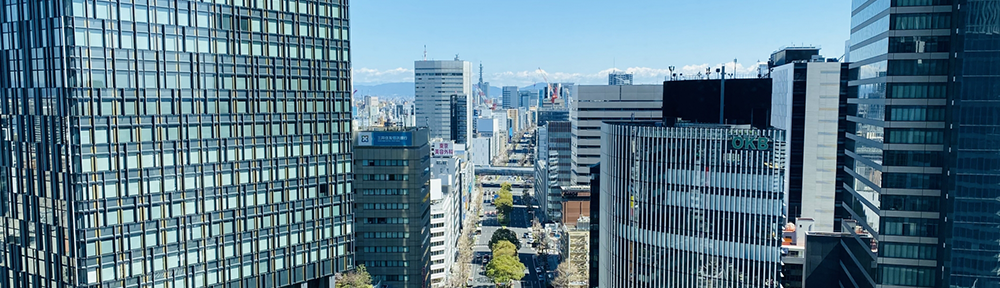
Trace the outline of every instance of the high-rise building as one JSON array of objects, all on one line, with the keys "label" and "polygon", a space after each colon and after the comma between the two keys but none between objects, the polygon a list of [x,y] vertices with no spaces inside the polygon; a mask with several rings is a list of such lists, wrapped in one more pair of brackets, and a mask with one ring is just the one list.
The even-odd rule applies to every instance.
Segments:
[{"label": "high-rise building", "polygon": [[539,160],[535,162],[536,177],[534,189],[538,199],[544,202],[547,219],[562,219],[562,194],[560,186],[571,186],[572,163],[571,150],[572,135],[571,130],[571,121],[551,121],[536,130],[537,137],[536,154]]},{"label": "high-rise building", "polygon": [[858,219],[859,228],[844,227],[844,231],[864,230],[860,234],[873,236],[878,242],[869,253],[878,256],[870,275],[858,279],[870,279],[883,287],[1000,287],[1000,260],[1000,232],[996,228],[1000,223],[1000,188],[996,185],[1000,172],[995,163],[1000,163],[1000,136],[993,132],[1000,126],[992,115],[1000,114],[1000,102],[994,96],[1000,94],[1000,72],[995,65],[1000,59],[1000,20],[996,16],[1000,1],[915,1],[859,0],[853,2],[850,46],[851,74],[848,102],[852,111],[848,114],[847,151],[851,166],[845,168],[851,178],[845,179],[841,216],[845,219]]},{"label": "high-rise building", "polygon": [[[430,138],[440,138],[444,140],[454,140],[459,143],[464,143],[453,137],[453,131],[458,130],[456,126],[466,124],[466,132],[471,132],[470,118],[472,109],[468,108],[473,91],[472,74],[472,66],[470,62],[459,60],[457,58],[453,61],[426,60],[414,62],[415,69],[414,73],[415,79],[415,108],[416,126],[430,128]],[[465,112],[464,122],[456,122],[452,108],[456,105],[452,98],[464,98]]]},{"label": "high-rise building", "polygon": [[388,128],[358,132],[354,151],[355,180],[354,184],[355,218],[357,235],[356,250],[357,264],[364,264],[373,278],[392,287],[427,287],[430,283],[430,213],[430,175],[431,155],[427,128]]},{"label": "high-rise building", "polygon": [[600,129],[602,121],[661,121],[663,112],[663,85],[632,85],[620,86],[598,85],[579,85],[570,107],[570,117],[572,124],[572,132],[571,155],[573,163],[571,179],[573,185],[589,185],[589,166],[596,164],[599,160],[600,154]]},{"label": "high-rise building", "polygon": [[608,78],[608,85],[633,85],[633,73],[627,73],[620,71],[617,71],[609,73]]},{"label": "high-rise building", "polygon": [[789,147],[788,202],[789,220],[794,221],[799,217],[810,219],[812,231],[832,232],[841,230],[835,228],[835,197],[837,192],[838,160],[838,152],[845,147],[838,147],[838,130],[841,95],[847,95],[847,85],[848,67],[846,63],[828,62],[821,58],[815,58],[819,49],[814,49],[815,54],[804,54],[802,58],[778,57],[777,54],[794,54],[786,49],[774,53],[771,58],[785,59],[788,63],[771,68],[772,91],[770,124],[775,128],[785,130],[788,137]]},{"label": "high-rise building", "polygon": [[501,100],[502,104],[502,108],[507,109],[517,108],[521,106],[521,99],[519,91],[517,86],[504,86],[502,89],[502,98]]},{"label": "high-rise building", "polygon": [[238,5],[195,1],[76,1],[4,1],[0,52],[0,202],[0,287],[236,287],[329,286],[334,274],[354,267],[351,207],[351,122],[348,1],[299,2],[296,7],[280,2],[242,2]]},{"label": "high-rise building", "polygon": [[780,232],[785,221],[784,206],[785,170],[780,163],[785,163],[787,155],[784,131],[775,129],[756,129],[746,125],[735,126],[716,124],[675,124],[631,122],[623,123],[606,122],[601,126],[600,191],[600,228],[599,259],[599,287],[777,287],[781,265]]}]

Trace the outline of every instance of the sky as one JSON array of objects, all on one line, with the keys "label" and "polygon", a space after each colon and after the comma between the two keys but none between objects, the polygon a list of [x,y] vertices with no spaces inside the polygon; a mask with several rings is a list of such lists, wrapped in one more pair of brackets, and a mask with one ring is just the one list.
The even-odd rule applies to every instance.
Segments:
[{"label": "sky", "polygon": [[844,53],[844,42],[849,39],[850,0],[731,0],[671,1],[511,0],[354,0],[350,5],[351,51],[354,83],[371,84],[413,81],[413,61],[422,59],[426,45],[427,60],[451,60],[458,54],[460,59],[473,62],[474,83],[479,80],[478,64],[483,64],[483,78],[493,86],[524,86],[543,81],[585,84],[607,84],[607,73],[616,70],[634,73],[635,84],[650,84],[661,82],[669,73],[668,66],[676,66],[675,71],[690,75],[726,64],[730,72],[735,63],[739,73],[756,75],[757,61],[766,62],[771,53],[785,46],[812,46],[821,48],[821,54],[829,58],[840,58]]}]

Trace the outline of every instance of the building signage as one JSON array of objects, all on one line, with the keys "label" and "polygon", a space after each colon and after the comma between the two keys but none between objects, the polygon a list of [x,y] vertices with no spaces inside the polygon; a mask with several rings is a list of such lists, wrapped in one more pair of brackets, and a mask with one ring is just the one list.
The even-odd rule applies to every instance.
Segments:
[{"label": "building signage", "polygon": [[412,134],[409,132],[358,132],[358,146],[412,146]]},{"label": "building signage", "polygon": [[432,150],[432,157],[452,157],[454,154],[454,148],[452,142],[437,142],[433,143]]},{"label": "building signage", "polygon": [[758,136],[754,135],[740,135],[731,137],[729,142],[731,148],[729,149],[740,150],[766,151],[770,150],[771,146],[770,144],[771,140],[765,137]]}]

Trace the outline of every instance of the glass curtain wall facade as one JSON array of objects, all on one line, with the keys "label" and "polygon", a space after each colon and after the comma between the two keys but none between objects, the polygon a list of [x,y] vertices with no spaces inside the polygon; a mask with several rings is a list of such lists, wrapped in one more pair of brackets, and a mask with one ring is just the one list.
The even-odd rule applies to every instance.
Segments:
[{"label": "glass curtain wall facade", "polygon": [[772,129],[763,130],[715,125],[688,125],[669,127],[655,123],[606,123],[602,125],[600,172],[599,248],[598,272],[599,287],[778,287],[781,268],[780,232],[785,222],[787,144],[784,131]]},{"label": "glass curtain wall facade", "polygon": [[0,287],[273,287],[317,283],[353,266],[351,199],[351,143],[350,138],[348,1],[145,1],[72,0],[68,1],[11,1],[4,1],[0,15],[0,165],[0,250]]},{"label": "glass curtain wall facade", "polygon": [[863,230],[878,241],[869,254],[878,256],[877,265],[861,278],[878,284],[911,287],[1000,287],[1000,277],[996,272],[1000,267],[1000,234],[995,227],[1000,223],[996,164],[1000,148],[994,136],[997,125],[991,115],[1000,112],[998,70],[1000,42],[1000,1],[990,0],[854,0],[853,4],[852,31],[850,43],[851,75],[848,104],[854,115],[848,115],[847,156],[853,161],[844,169],[850,176],[844,184],[844,195],[839,196],[842,218],[856,219],[861,228],[843,227],[845,231]]},{"label": "glass curtain wall facade", "polygon": [[954,178],[948,184],[953,202],[950,206],[951,232],[947,247],[951,247],[948,279],[946,283],[955,288],[978,287],[996,288],[1000,286],[1000,234],[1000,188],[1000,138],[1000,126],[1000,74],[1000,1],[956,1],[959,6],[956,24],[959,33],[953,42],[960,58],[954,60],[953,73],[957,74],[950,97],[956,103],[948,117],[953,128],[949,136],[954,166],[949,168]]}]

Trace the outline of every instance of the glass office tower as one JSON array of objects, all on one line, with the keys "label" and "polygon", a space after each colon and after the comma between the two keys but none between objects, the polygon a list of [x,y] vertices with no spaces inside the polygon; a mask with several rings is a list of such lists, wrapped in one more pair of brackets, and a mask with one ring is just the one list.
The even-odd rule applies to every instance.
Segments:
[{"label": "glass office tower", "polygon": [[844,169],[851,177],[844,183],[845,193],[839,196],[841,218],[857,219],[860,227],[843,227],[843,230],[871,234],[877,241],[870,251],[859,251],[879,257],[865,277],[854,277],[874,284],[910,287],[1000,287],[1000,277],[996,272],[1000,267],[1000,215],[1000,189],[997,185],[1000,174],[996,167],[1000,162],[996,115],[1000,113],[998,66],[1000,59],[1000,0],[854,0],[852,8],[852,30],[850,44],[851,78],[848,103],[854,112],[848,116],[848,155],[853,161]]},{"label": "glass office tower", "polygon": [[276,287],[305,284],[328,285],[332,274],[352,267],[351,171],[349,85],[348,1],[219,1],[92,0],[40,1],[10,0],[0,9],[0,198],[0,287]]}]

